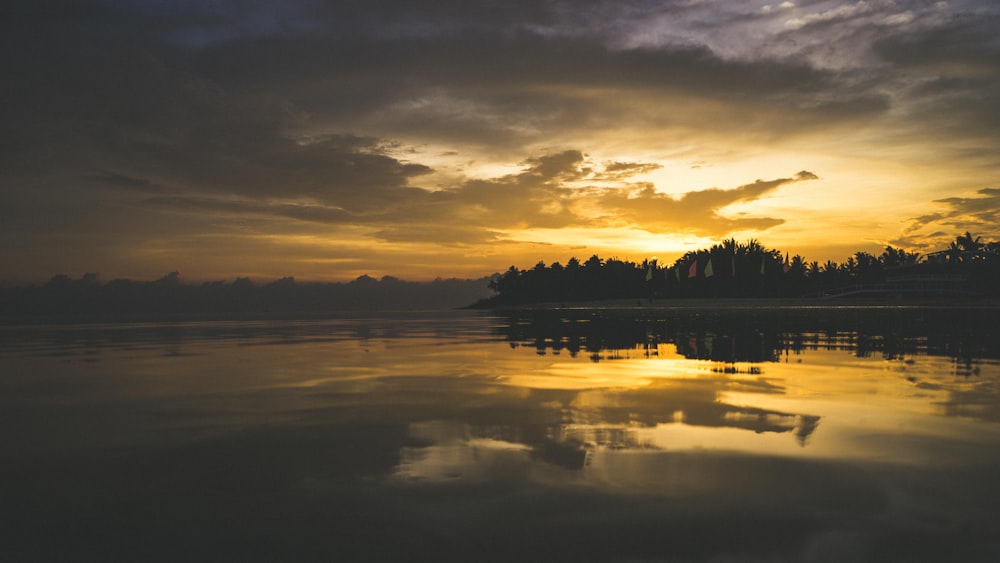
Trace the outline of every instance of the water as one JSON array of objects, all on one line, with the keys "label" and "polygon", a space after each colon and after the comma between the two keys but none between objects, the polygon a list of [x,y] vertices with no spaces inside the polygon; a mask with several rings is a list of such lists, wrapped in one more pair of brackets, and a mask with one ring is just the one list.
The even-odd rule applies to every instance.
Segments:
[{"label": "water", "polygon": [[925,309],[635,310],[584,309],[499,315],[469,312],[239,321],[0,326],[0,550],[7,561],[443,561],[1000,561],[1000,353],[994,311]]}]

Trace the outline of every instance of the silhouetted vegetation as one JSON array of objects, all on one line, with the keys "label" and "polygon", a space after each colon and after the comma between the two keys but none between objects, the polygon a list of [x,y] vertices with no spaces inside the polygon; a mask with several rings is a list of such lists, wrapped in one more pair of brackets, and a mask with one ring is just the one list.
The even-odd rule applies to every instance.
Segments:
[{"label": "silhouetted vegetation", "polygon": [[488,284],[495,296],[480,302],[479,306],[498,306],[547,302],[569,302],[616,299],[693,298],[804,297],[877,292],[882,294],[957,293],[972,295],[996,295],[1000,286],[1000,243],[982,243],[980,238],[965,232],[946,250],[925,256],[889,246],[879,255],[858,251],[841,264],[829,260],[824,264],[764,247],[754,239],[742,244],[731,238],[706,249],[689,252],[667,266],[652,260],[633,262],[613,258],[605,260],[595,254],[582,263],[575,257],[568,260],[565,266],[557,262],[547,266],[541,261],[529,270],[512,266],[504,273],[495,275]]},{"label": "silhouetted vegetation", "polygon": [[945,249],[925,256],[889,246],[878,256],[860,250],[841,263],[830,261],[822,264],[765,247],[755,240],[740,243],[730,238],[707,249],[688,252],[667,266],[651,259],[640,262],[592,256],[583,263],[574,257],[564,264],[540,262],[528,270],[511,266],[506,272],[477,280],[439,279],[429,282],[408,282],[387,275],[379,279],[365,275],[346,283],[299,282],[290,276],[266,283],[255,282],[247,278],[191,284],[184,284],[176,271],[152,282],[117,279],[102,283],[97,274],[88,273],[76,279],[58,274],[42,285],[0,286],[0,316],[46,315],[50,316],[119,317],[296,313],[347,310],[396,310],[464,307],[473,302],[480,307],[622,299],[697,298],[814,297],[876,293],[882,296],[895,294],[946,293],[986,296],[1000,296],[1000,242],[986,242],[966,231]]},{"label": "silhouetted vegetation", "polygon": [[365,275],[346,283],[299,282],[290,276],[266,283],[258,283],[247,278],[191,284],[182,283],[178,272],[172,272],[155,281],[138,281],[118,278],[101,284],[96,273],[88,273],[77,279],[58,274],[45,284],[0,288],[0,314],[7,316],[30,315],[104,317],[229,315],[233,314],[318,313],[341,310],[402,310],[426,308],[457,308],[477,300],[486,294],[487,280],[438,279],[431,282],[408,282],[389,276],[376,279]]}]

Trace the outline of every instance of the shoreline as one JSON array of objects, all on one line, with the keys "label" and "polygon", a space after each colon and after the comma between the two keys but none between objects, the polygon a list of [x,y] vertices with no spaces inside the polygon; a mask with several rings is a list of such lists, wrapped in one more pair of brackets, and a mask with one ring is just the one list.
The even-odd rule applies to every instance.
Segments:
[{"label": "shoreline", "polygon": [[800,310],[807,309],[893,309],[900,308],[968,310],[1000,310],[1000,298],[913,297],[884,300],[839,298],[831,299],[809,298],[707,298],[673,299],[667,298],[651,300],[622,299],[570,302],[549,302],[522,304],[473,306],[469,309],[492,311],[564,311],[584,310],[607,311],[677,311],[681,310],[712,311]]}]

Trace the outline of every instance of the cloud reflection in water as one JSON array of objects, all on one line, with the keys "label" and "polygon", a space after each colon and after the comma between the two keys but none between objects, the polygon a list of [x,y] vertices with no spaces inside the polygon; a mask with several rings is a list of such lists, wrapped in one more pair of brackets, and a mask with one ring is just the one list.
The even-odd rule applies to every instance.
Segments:
[{"label": "cloud reflection in water", "polygon": [[[294,321],[3,328],[0,352],[5,367],[0,392],[4,506],[0,511],[14,541],[6,550],[13,559],[120,559],[123,552],[165,560],[193,553],[213,553],[243,559],[398,559],[418,552],[433,560],[589,559],[772,560],[988,560],[1000,551],[996,537],[1000,430],[996,418],[1000,369],[989,323],[922,323],[899,313],[841,313],[812,324],[787,312],[716,318],[679,313],[651,318],[628,312],[617,318],[555,323],[464,313]],[[586,325],[578,353],[537,353],[536,341],[569,343],[575,337],[537,327]],[[67,530],[59,543],[40,541],[50,529]]]}]

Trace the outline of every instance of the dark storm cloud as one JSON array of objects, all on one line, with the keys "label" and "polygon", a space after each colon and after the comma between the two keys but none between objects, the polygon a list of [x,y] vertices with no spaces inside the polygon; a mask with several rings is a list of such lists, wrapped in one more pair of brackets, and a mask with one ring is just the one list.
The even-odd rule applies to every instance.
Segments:
[{"label": "dark storm cloud", "polygon": [[178,212],[206,214],[214,216],[247,217],[261,216],[274,217],[282,217],[305,221],[327,223],[342,223],[350,220],[350,214],[340,209],[318,205],[300,204],[269,203],[250,200],[235,201],[216,198],[188,196],[166,196],[144,199],[140,205],[162,208]]},{"label": "dark storm cloud", "polygon": [[[8,77],[11,87],[5,113],[7,127],[26,143],[0,157],[6,166],[22,173],[59,172],[124,187],[172,185],[179,191],[213,192],[263,197],[306,197],[349,204],[366,201],[357,191],[388,199],[398,195],[409,179],[431,171],[427,166],[402,162],[383,155],[378,141],[343,134],[302,141],[286,134],[302,117],[287,101],[264,94],[234,94],[190,73],[169,69],[148,53],[94,42],[77,49],[69,45],[50,45],[33,54],[40,68],[27,67],[23,83]],[[94,168],[115,171],[95,175]]]},{"label": "dark storm cloud", "polygon": [[[644,18],[682,18],[685,23],[724,35],[731,25],[778,17],[798,28],[784,32],[804,34],[802,27],[837,26],[840,35],[825,44],[830,48],[852,41],[843,37],[844,23],[875,14],[885,17],[848,28],[850,32],[877,27],[886,38],[881,49],[891,61],[895,36],[883,21],[908,6],[875,2],[830,7],[830,3],[802,3],[795,18],[776,8],[764,16],[759,8],[725,9],[695,2],[544,2],[307,2],[173,3],[117,1],[109,4],[89,3],[85,9],[33,10],[17,4],[36,30],[55,37],[54,45],[72,48],[97,38],[155,56],[161,64],[222,88],[233,99],[273,94],[272,107],[284,102],[329,127],[341,123],[347,128],[376,124],[384,131],[420,133],[457,141],[522,142],[574,124],[586,127],[629,115],[622,100],[633,100],[646,106],[645,116],[669,122],[670,109],[650,109],[656,97],[680,94],[745,104],[768,121],[754,124],[785,135],[798,129],[883,114],[890,104],[880,84],[861,84],[844,71],[821,70],[802,59],[788,56],[720,57],[714,45],[667,33],[659,43],[623,48],[618,37]],[[111,60],[80,58],[73,68],[121,69],[119,84],[131,89],[137,84],[159,85]],[[28,58],[30,65],[52,75],[62,75],[60,65]],[[278,128],[305,125],[279,115]],[[248,107],[237,111],[263,116],[273,111]],[[586,92],[617,91],[615,96],[586,96]],[[169,88],[160,98],[172,99]],[[74,91],[70,82],[61,91]],[[469,111],[454,108],[464,103]]]},{"label": "dark storm cloud", "polygon": [[[258,198],[232,198],[180,195],[145,199],[139,204],[179,212],[190,213],[281,217],[304,221],[337,224],[350,224],[376,228],[387,240],[405,239],[408,229],[413,235],[409,240],[428,240],[433,238],[435,242],[477,242],[494,238],[489,229],[527,227],[556,227],[588,223],[589,219],[570,212],[565,206],[581,196],[563,184],[585,178],[591,171],[583,165],[583,155],[578,151],[566,151],[558,154],[527,159],[523,172],[489,180],[472,180],[450,190],[432,191],[413,187],[349,190],[325,194],[324,201],[288,203]],[[485,234],[469,236],[472,228],[484,230]],[[558,207],[558,212],[551,212],[552,205]],[[393,160],[383,156],[379,159]]]},{"label": "dark storm cloud", "polygon": [[958,15],[943,25],[924,29],[915,29],[880,39],[874,46],[875,53],[893,64],[910,68],[933,67],[946,68],[952,65],[981,67],[995,73],[1000,69],[996,56],[1000,43],[995,31],[1000,23],[1000,12]]},{"label": "dark storm cloud", "polygon": [[[753,201],[808,175],[756,182],[730,189],[699,189],[684,195],[667,195],[634,179],[661,166],[612,154],[589,158],[584,152],[616,144],[663,145],[668,155],[692,144],[704,151],[737,151],[749,141],[765,150],[770,143],[908,118],[894,138],[932,133],[957,156],[995,161],[1000,95],[995,10],[943,19],[927,2],[799,2],[796,9],[745,3],[624,1],[318,1],[11,0],[0,12],[0,171],[5,175],[0,208],[17,207],[32,217],[63,216],[72,209],[88,209],[88,224],[127,231],[142,219],[121,223],[121,209],[192,220],[193,228],[205,228],[206,218],[265,218],[297,224],[357,226],[382,239],[474,244],[520,228],[615,227],[721,235],[733,229],[767,229],[785,218],[725,215],[726,206]],[[461,177],[461,167],[521,161],[522,170],[511,174]],[[23,224],[57,241],[57,224]],[[464,163],[444,171],[443,153]]]},{"label": "dark storm cloud", "polygon": [[698,92],[725,87],[717,96],[757,95],[777,91],[808,91],[830,86],[834,76],[794,63],[723,61],[701,46],[680,46],[665,50],[613,50],[588,38],[550,38],[523,31],[514,35],[491,32],[484,32],[411,39],[346,39],[338,37],[277,37],[233,42],[203,51],[198,68],[225,81],[244,85],[295,76],[310,83],[321,78],[342,82],[361,80],[388,86],[433,84],[479,91],[530,85],[568,86],[584,83],[592,86],[645,87],[669,87]]},{"label": "dark storm cloud", "polygon": [[[732,122],[713,122],[713,116],[679,116],[671,104],[671,96],[743,104],[755,114],[756,135],[786,135],[853,118],[867,118],[887,110],[884,94],[845,86],[842,74],[817,69],[795,59],[723,59],[706,46],[687,41],[656,47],[623,48],[617,45],[615,18],[637,19],[654,4],[635,2],[613,10],[608,3],[573,3],[572,10],[559,3],[545,3],[546,9],[503,9],[504,18],[490,19],[494,4],[474,9],[441,9],[451,15],[438,18],[410,8],[394,11],[381,6],[340,8],[315,14],[315,25],[324,32],[251,35],[206,46],[189,57],[194,70],[235,91],[271,91],[288,98],[324,126],[376,130],[385,135],[402,134],[451,143],[472,144],[504,150],[509,157],[521,145],[550,138],[552,134],[575,130],[587,134],[620,125],[666,126],[684,119],[708,120],[710,129],[727,128]],[[383,30],[405,27],[403,21],[422,33],[387,33]],[[674,9],[695,10],[691,3],[676,3]],[[594,16],[610,10],[615,14],[600,20]],[[354,23],[350,32],[344,31],[344,18]]]},{"label": "dark storm cloud", "polygon": [[[766,229],[782,223],[781,219],[762,217],[724,217],[719,210],[734,203],[753,201],[789,183],[817,178],[805,170],[790,178],[756,182],[728,190],[715,188],[689,192],[679,198],[655,192],[651,185],[627,183],[629,176],[657,168],[646,164],[614,162],[598,167],[579,151],[569,150],[525,160],[521,172],[495,178],[471,180],[451,189],[435,191],[409,187],[396,188],[386,201],[386,191],[362,190],[324,201],[299,202],[200,195],[174,195],[146,198],[135,205],[177,213],[226,217],[232,220],[259,217],[344,226],[367,227],[375,238],[396,242],[427,242],[465,245],[504,240],[501,232],[522,229],[592,228],[629,226],[654,232],[682,231],[716,235],[735,229]],[[617,184],[611,187],[595,187],[594,182]]]},{"label": "dark storm cloud", "polygon": [[143,178],[139,178],[111,171],[101,171],[97,173],[81,177],[105,185],[120,189],[138,192],[155,193],[170,192],[169,188]]},{"label": "dark storm cloud", "polygon": [[[558,131],[608,125],[629,117],[640,104],[644,115],[667,124],[674,117],[669,106],[660,105],[672,95],[753,105],[760,111],[773,111],[771,129],[792,132],[803,117],[820,122],[851,116],[842,110],[825,117],[823,111],[832,102],[818,92],[838,89],[839,77],[795,63],[724,61],[702,47],[679,47],[668,50],[614,50],[587,38],[550,38],[524,32],[514,35],[483,33],[386,40],[327,38],[269,38],[230,43],[205,51],[198,62],[200,71],[235,89],[269,89],[295,100],[296,105],[329,123],[367,124],[453,142],[522,143]],[[848,108],[852,100],[877,98],[876,94],[845,92],[837,96],[833,107]],[[885,108],[868,103],[853,106],[863,116]]]},{"label": "dark storm cloud", "polygon": [[[937,134],[995,144],[1000,138],[1000,61],[1000,40],[997,31],[1000,27],[1000,11],[955,17],[945,25],[926,29],[917,29],[885,38],[875,43],[875,53],[902,74],[923,78],[910,92],[913,116]],[[1000,163],[993,150],[991,154],[971,155],[988,157],[991,166]]]},{"label": "dark storm cloud", "polygon": [[[703,46],[687,45],[661,49],[614,49],[605,44],[606,29],[596,27],[591,34],[566,32],[568,20],[586,19],[603,9],[597,1],[568,10],[563,4],[448,3],[346,3],[289,3],[280,9],[263,2],[228,4],[122,2],[66,4],[47,10],[27,2],[14,4],[27,29],[7,37],[4,60],[13,71],[6,80],[4,159],[9,166],[51,167],[50,158],[65,166],[87,164],[161,182],[195,184],[198,189],[280,190],[315,193],[324,176],[345,174],[363,189],[384,182],[383,169],[375,165],[371,182],[345,169],[310,170],[324,161],[323,147],[296,147],[290,133],[318,128],[340,133],[369,127],[390,138],[395,134],[506,149],[512,155],[524,141],[543,139],[557,131],[598,129],[630,120],[638,103],[649,126],[677,120],[668,106],[658,107],[657,97],[673,95],[749,103],[776,123],[755,122],[755,128],[785,133],[824,121],[885,111],[881,97],[863,92],[832,98],[815,94],[835,87],[838,76],[793,62],[723,60]],[[424,33],[379,34],[386,20]],[[298,168],[288,179],[277,171],[282,166]],[[201,33],[205,41],[180,41]],[[620,10],[642,11],[643,2]]]}]

